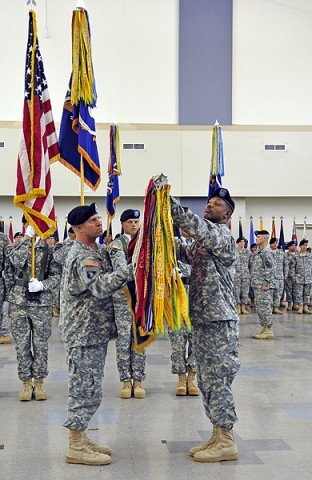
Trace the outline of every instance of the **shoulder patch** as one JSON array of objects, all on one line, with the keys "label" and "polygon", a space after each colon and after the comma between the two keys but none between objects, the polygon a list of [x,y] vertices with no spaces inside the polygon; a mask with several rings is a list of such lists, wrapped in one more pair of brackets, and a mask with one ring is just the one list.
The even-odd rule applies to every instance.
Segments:
[{"label": "shoulder patch", "polygon": [[86,259],[85,261],[84,259],[82,266],[85,267],[95,267],[100,268],[100,267],[99,263],[95,260],[90,259]]},{"label": "shoulder patch", "polygon": [[110,249],[121,250],[122,250],[121,246],[118,244],[111,244],[110,247]]}]

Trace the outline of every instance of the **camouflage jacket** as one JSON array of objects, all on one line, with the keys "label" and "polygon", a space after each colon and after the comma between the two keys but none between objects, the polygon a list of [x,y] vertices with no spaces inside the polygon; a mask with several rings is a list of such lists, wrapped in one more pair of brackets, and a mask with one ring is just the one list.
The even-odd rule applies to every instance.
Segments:
[{"label": "camouflage jacket", "polygon": [[191,264],[191,269],[189,293],[190,316],[193,325],[206,323],[212,321],[221,321],[234,320],[238,322],[233,291],[233,282],[235,271],[235,265],[238,254],[236,244],[231,232],[226,225],[213,223],[200,217],[178,203],[175,199],[171,197],[171,211],[174,222],[190,236],[195,240],[191,245],[186,245],[177,239],[177,258],[183,262]]},{"label": "camouflage jacket", "polygon": [[290,277],[295,278],[298,284],[312,284],[312,254],[308,253],[304,254],[297,252],[294,258],[294,262],[291,269]]},{"label": "camouflage jacket", "polygon": [[251,285],[258,288],[264,285],[268,286],[272,289],[274,285],[276,264],[273,256],[272,251],[268,245],[254,252],[252,256],[252,260],[250,263],[251,271]]},{"label": "camouflage jacket", "polygon": [[275,277],[277,280],[281,280],[285,281],[286,280],[288,276],[289,268],[287,258],[285,253],[282,249],[272,250],[271,248],[276,265],[275,273]]},{"label": "camouflage jacket", "polygon": [[288,278],[293,278],[294,276],[294,270],[295,264],[296,252],[293,252],[287,251],[285,254],[288,264]]},{"label": "camouflage jacket", "polygon": [[9,239],[8,238],[4,233],[0,232],[0,292],[3,296],[5,288],[4,279],[5,259],[6,255],[6,249],[9,243]]},{"label": "camouflage jacket", "polygon": [[249,262],[250,256],[251,254],[249,250],[244,248],[243,250],[238,250],[238,260],[236,264],[235,277],[235,279],[242,278],[249,278],[250,275],[249,270]]},{"label": "camouflage jacket", "polygon": [[64,266],[61,284],[60,330],[63,338],[68,348],[80,346],[99,345],[107,335],[114,327],[114,316],[112,299],[111,295],[127,281],[133,280],[133,274],[132,265],[122,266],[113,273],[106,250],[97,244],[92,249],[87,245],[76,240],[70,250]]},{"label": "camouflage jacket", "polygon": [[[10,303],[25,306],[34,305],[34,302],[26,301],[26,290],[28,290],[28,284],[32,274],[32,239],[26,238],[8,249],[6,261],[5,272],[6,298]],[[43,283],[43,290],[38,296],[38,300],[35,304],[39,307],[52,306],[52,290],[58,286],[60,282],[61,272],[59,267],[53,259],[53,247],[49,245],[40,238],[35,245],[35,277]]]},{"label": "camouflage jacket", "polygon": [[[130,238],[124,233],[122,236],[112,241],[108,246],[108,254],[110,258],[114,272],[118,267],[127,265],[127,260],[128,254],[127,249],[130,242]],[[121,289],[113,295],[114,303],[118,302],[127,303],[128,304],[124,293]]]},{"label": "camouflage jacket", "polygon": [[60,244],[55,245],[54,254],[53,253],[54,259],[63,269],[64,264],[69,253],[69,252],[75,241],[76,240],[72,240],[68,237],[63,243],[58,243]]}]

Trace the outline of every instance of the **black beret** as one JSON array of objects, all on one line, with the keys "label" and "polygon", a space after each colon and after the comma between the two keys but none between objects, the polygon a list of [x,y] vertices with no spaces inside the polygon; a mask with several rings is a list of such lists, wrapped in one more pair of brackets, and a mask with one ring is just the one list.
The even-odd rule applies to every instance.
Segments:
[{"label": "black beret", "polygon": [[278,239],[276,237],[272,237],[270,240],[269,244],[272,245],[273,243],[277,243]]},{"label": "black beret", "polygon": [[247,240],[243,237],[238,237],[236,241],[237,244],[241,242],[242,241],[246,242],[245,241]]},{"label": "black beret", "polygon": [[83,224],[86,221],[92,216],[97,214],[97,208],[95,203],[90,204],[92,205],[86,206],[78,206],[69,212],[67,219],[69,224],[75,226]]},{"label": "black beret", "polygon": [[296,245],[296,242],[292,240],[287,243],[287,247],[294,245]]},{"label": "black beret", "polygon": [[235,206],[235,204],[230,195],[229,191],[226,189],[221,187],[221,188],[216,189],[213,193],[210,198],[217,197],[218,197],[225,201],[232,211],[233,212],[234,212]]},{"label": "black beret", "polygon": [[75,233],[72,227],[71,226],[68,230],[69,235],[70,234],[74,234]]},{"label": "black beret", "polygon": [[253,232],[255,233],[255,236],[262,235],[269,235],[269,232],[266,230],[259,230],[261,231],[257,231]]},{"label": "black beret", "polygon": [[127,209],[121,214],[120,221],[122,223],[130,219],[139,219],[140,217],[140,212],[139,210]]},{"label": "black beret", "polygon": [[308,243],[308,240],[304,239],[302,239],[299,244],[299,246],[301,246]]},{"label": "black beret", "polygon": [[23,237],[23,236],[22,232],[16,232],[14,235],[13,239],[14,237],[14,239],[19,236],[22,237]]},{"label": "black beret", "polygon": [[254,248],[252,247],[257,247],[257,245],[258,244],[255,243],[251,244],[250,249]]}]

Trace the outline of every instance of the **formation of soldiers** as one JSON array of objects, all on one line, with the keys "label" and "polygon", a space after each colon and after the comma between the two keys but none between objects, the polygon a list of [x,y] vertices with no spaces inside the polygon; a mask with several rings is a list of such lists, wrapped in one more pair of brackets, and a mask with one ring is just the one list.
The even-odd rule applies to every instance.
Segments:
[{"label": "formation of soldiers", "polygon": [[294,241],[288,242],[286,252],[278,248],[278,239],[270,236],[268,230],[255,231],[256,244],[252,245],[250,251],[246,247],[246,240],[240,236],[237,240],[238,258],[234,280],[234,290],[237,313],[246,315],[250,313],[247,306],[248,303],[256,308],[262,330],[252,337],[256,339],[267,339],[274,338],[273,329],[273,314],[283,315],[283,309],[295,311],[299,314],[311,314],[312,312],[309,308],[311,300],[312,272],[312,255],[308,248],[308,240],[304,239],[299,242],[299,250]]},{"label": "formation of soldiers", "polygon": [[[95,241],[102,235],[102,225],[94,204],[76,207],[68,214],[70,226],[68,239],[58,244],[52,236],[45,242],[39,238],[23,216],[25,235],[17,231],[12,244],[4,234],[0,232],[0,266],[2,273],[0,283],[0,344],[10,343],[14,338],[18,367],[18,376],[22,383],[19,400],[24,402],[32,400],[42,401],[48,398],[43,382],[48,374],[48,342],[52,328],[52,316],[60,316],[59,326],[66,349],[69,375],[68,417],[64,425],[69,431],[69,444],[66,456],[66,462],[93,465],[104,465],[110,463],[111,448],[107,446],[95,444],[85,433],[90,419],[99,407],[102,399],[102,380],[109,339],[116,339],[116,362],[121,383],[120,398],[144,398],[146,394],[143,384],[145,377],[145,352],[135,353],[131,311],[128,303],[127,282],[133,280],[132,266],[128,259],[128,246],[131,239],[138,231],[140,223],[140,211],[131,209],[125,210],[120,217],[122,233],[101,245]],[[252,336],[256,340],[274,339],[273,326],[274,314],[283,315],[283,309],[309,314],[312,279],[312,254],[307,249],[308,240],[301,240],[298,250],[294,241],[288,242],[286,253],[278,247],[278,238],[271,238],[267,230],[255,231],[256,243],[248,250],[246,240],[241,237],[235,242],[226,223],[236,207],[227,190],[220,188],[208,202],[203,220],[171,199],[172,216],[186,238],[176,239],[177,256],[182,280],[188,290],[190,285],[190,312],[194,332],[187,332],[183,325],[180,332],[169,331],[171,350],[172,373],[179,376],[175,395],[202,395],[206,413],[213,425],[213,436],[201,446],[191,448],[189,454],[195,461],[208,462],[238,459],[238,453],[233,434],[233,426],[237,419],[231,385],[240,366],[238,356],[238,315],[249,315],[249,306],[254,304],[262,330]],[[199,388],[194,382],[197,373]],[[10,323],[8,319],[8,306],[10,306]]]}]

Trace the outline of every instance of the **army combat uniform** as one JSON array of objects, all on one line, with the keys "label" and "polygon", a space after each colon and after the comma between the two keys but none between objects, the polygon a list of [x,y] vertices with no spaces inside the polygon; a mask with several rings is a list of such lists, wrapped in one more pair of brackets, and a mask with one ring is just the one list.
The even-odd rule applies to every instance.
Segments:
[{"label": "army combat uniform", "polygon": [[177,258],[186,263],[190,263],[192,267],[190,278],[189,295],[190,316],[193,328],[194,349],[197,367],[198,382],[202,395],[206,414],[214,426],[230,431],[237,419],[231,385],[240,367],[238,353],[239,319],[237,315],[233,290],[233,282],[235,271],[235,264],[238,255],[235,241],[228,227],[224,224],[217,224],[201,219],[187,208],[183,208],[175,199],[171,198],[172,215],[174,222],[194,239],[193,243],[188,246],[181,244],[177,251]]},{"label": "army combat uniform", "polygon": [[298,313],[311,313],[308,308],[308,305],[310,301],[312,280],[312,253],[307,253],[297,252],[294,258],[294,262],[291,266],[291,270],[290,275],[293,281],[294,285],[294,290],[295,304],[299,306]]},{"label": "army combat uniform", "polygon": [[234,281],[234,294],[237,307],[239,305],[244,306],[244,310],[248,302],[249,293],[250,287],[250,276],[249,267],[250,251],[244,248],[243,250],[238,250],[238,260],[236,264],[236,267]]},{"label": "army combat uniform", "polygon": [[[271,328],[273,324],[273,313],[272,315],[273,302],[272,289],[274,284],[275,270],[275,263],[271,249],[267,244],[264,247],[254,252],[251,264],[251,284],[254,290],[255,298],[255,306],[259,319],[260,323],[263,328]],[[268,291],[263,291],[262,288],[264,285],[269,287]]]},{"label": "army combat uniform", "polygon": [[281,249],[277,249],[275,250],[271,249],[275,262],[276,267],[275,270],[275,275],[273,283],[273,309],[279,309],[282,299],[284,291],[285,282],[288,276],[288,272],[289,270],[287,258],[283,250]]},{"label": "army combat uniform", "polygon": [[53,259],[53,248],[38,237],[35,242],[35,276],[43,285],[43,291],[34,295],[29,295],[28,284],[31,277],[32,253],[32,240],[27,238],[16,244],[8,250],[5,279],[7,292],[7,298],[11,305],[11,332],[16,344],[16,349],[18,365],[18,375],[21,381],[42,380],[48,375],[48,340],[51,334],[51,322],[52,290],[57,287],[60,281],[60,270]]},{"label": "army combat uniform", "polygon": [[4,233],[0,232],[0,343],[9,343],[10,339],[9,334],[9,329],[8,324],[4,323],[3,310],[3,306],[5,298],[5,284],[4,280],[5,258],[7,245],[9,244],[9,239]]},{"label": "army combat uniform", "polygon": [[116,336],[112,298],[112,293],[120,288],[128,281],[133,279],[132,265],[124,265],[113,273],[108,257],[98,244],[95,244],[94,249],[76,240],[69,252],[63,271],[61,285],[61,305],[59,325],[67,350],[69,369],[69,385],[68,418],[63,425],[71,430],[83,431],[87,428],[89,421],[100,405],[102,397],[102,380],[107,349],[108,341]]},{"label": "army combat uniform", "polygon": [[[132,380],[140,382],[145,381],[145,366],[146,358],[145,351],[139,353],[134,350],[134,335],[132,323],[132,314],[127,301],[126,292],[121,290],[113,294],[115,317],[118,335],[116,342],[116,354],[117,366],[121,382],[127,382]],[[130,239],[129,235],[123,234],[122,236],[112,241],[108,247],[108,251],[114,271],[127,264],[127,252]]]},{"label": "army combat uniform", "polygon": [[296,252],[287,251],[285,254],[286,259],[288,263],[288,275],[286,281],[285,279],[285,284],[286,300],[288,303],[288,305],[287,309],[289,312],[292,308],[293,304],[295,304],[295,284],[293,278],[293,271],[296,253]]}]

